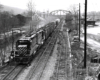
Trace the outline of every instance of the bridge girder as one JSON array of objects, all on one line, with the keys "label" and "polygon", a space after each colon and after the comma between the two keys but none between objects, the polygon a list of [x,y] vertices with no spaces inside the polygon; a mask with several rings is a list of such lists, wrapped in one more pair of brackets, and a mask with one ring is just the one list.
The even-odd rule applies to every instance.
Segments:
[{"label": "bridge girder", "polygon": [[60,10],[55,10],[51,12],[50,13],[50,14],[55,15],[59,13],[60,13],[61,16],[61,12],[62,13],[66,15],[68,13],[72,13],[70,11],[59,9]]}]

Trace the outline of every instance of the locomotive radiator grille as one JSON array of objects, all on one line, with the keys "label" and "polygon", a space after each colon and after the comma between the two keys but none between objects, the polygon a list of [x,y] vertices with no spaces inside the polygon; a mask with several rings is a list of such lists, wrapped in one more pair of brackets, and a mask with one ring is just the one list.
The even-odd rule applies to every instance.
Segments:
[{"label": "locomotive radiator grille", "polygon": [[25,56],[27,53],[27,48],[20,47],[19,49],[18,47],[18,51],[19,55],[21,55]]}]

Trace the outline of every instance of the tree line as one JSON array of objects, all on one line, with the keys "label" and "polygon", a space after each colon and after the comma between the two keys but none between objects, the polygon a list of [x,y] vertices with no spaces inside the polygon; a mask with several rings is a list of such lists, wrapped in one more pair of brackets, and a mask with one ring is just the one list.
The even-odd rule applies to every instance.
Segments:
[{"label": "tree line", "polygon": [[6,11],[2,12],[0,12],[0,33],[3,33],[12,29],[13,28],[17,28],[21,26],[25,25],[26,21],[26,17],[20,14],[14,15]]},{"label": "tree line", "polygon": [[[0,64],[3,64],[5,60],[5,59],[8,54],[6,51],[7,49],[8,51],[8,47],[10,51],[14,49],[12,48],[11,50],[10,48],[15,45],[13,44],[15,43],[17,39],[21,37],[22,33],[13,33],[13,28],[20,28],[26,24],[27,23],[31,21],[32,19],[32,17],[33,13],[32,15],[33,10],[31,10],[29,10],[28,13],[27,11],[25,16],[24,13],[22,14],[16,14],[18,15],[13,14],[13,11],[8,12],[10,11],[3,11],[3,7],[4,9],[3,5],[0,4]],[[12,32],[10,36],[7,34],[6,33],[8,32]],[[32,6],[33,7],[31,3],[27,6],[31,6],[32,9],[33,9]],[[2,35],[3,33],[3,37],[2,39]],[[30,9],[30,7],[28,8]],[[29,14],[30,13],[32,14]],[[31,16],[28,16],[29,15]]]},{"label": "tree line", "polygon": [[[12,36],[6,35],[6,32],[11,32],[13,28],[19,28],[25,25],[27,21],[27,17],[26,17],[21,14],[19,14],[15,15],[10,12],[6,11],[1,11],[0,9],[0,57],[3,65],[5,58],[6,50],[8,47],[12,47],[7,45],[9,45],[13,43],[11,42],[15,43],[13,42],[18,39],[16,38],[18,38],[23,34],[19,33],[13,33],[13,36],[11,35]],[[3,33],[3,38],[2,36]],[[16,39],[14,40],[12,39]]]},{"label": "tree line", "polygon": [[74,30],[78,30],[78,15],[72,14],[66,14],[65,19],[66,26],[65,24],[65,26],[72,31]]}]

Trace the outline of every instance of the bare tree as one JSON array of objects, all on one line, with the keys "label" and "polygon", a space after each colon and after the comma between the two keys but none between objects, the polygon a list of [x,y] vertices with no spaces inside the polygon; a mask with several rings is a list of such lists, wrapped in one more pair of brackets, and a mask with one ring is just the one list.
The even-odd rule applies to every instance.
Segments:
[{"label": "bare tree", "polygon": [[[19,22],[16,21],[16,17],[12,16],[12,14],[7,11],[3,11],[5,12],[1,12],[0,15],[0,29],[1,27],[0,34],[4,33],[2,34],[4,34],[3,37],[0,42],[0,52],[2,63],[3,65],[6,55],[7,55],[6,52],[7,49],[9,44],[11,43],[12,39],[10,39],[10,37],[8,33],[5,32],[10,31],[11,27],[12,29],[12,23],[14,26]],[[13,21],[12,19],[13,17]]]},{"label": "bare tree", "polygon": [[78,29],[78,13],[79,7],[78,9],[78,4],[73,4],[75,5],[71,5],[70,8],[69,8],[73,16],[73,23],[74,29],[75,27],[77,31]]},{"label": "bare tree", "polygon": [[3,5],[1,3],[0,6],[0,13],[3,8]]},{"label": "bare tree", "polygon": [[90,12],[89,11],[87,17],[91,20],[95,20],[97,13],[94,11]]},{"label": "bare tree", "polygon": [[65,19],[66,25],[65,26],[70,29],[72,30],[73,28],[72,23],[73,17],[69,12],[67,15],[66,13]]},{"label": "bare tree", "polygon": [[[33,0],[30,0],[27,5],[28,9],[28,17],[32,18],[31,19],[30,24],[30,28],[29,32],[31,33],[29,33],[30,35],[34,28],[34,32],[36,28],[36,26],[33,26],[33,24],[34,20],[32,20],[34,15],[35,15],[36,11],[35,10],[35,4],[31,1]],[[36,23],[35,22],[35,24],[36,24]]]},{"label": "bare tree", "polygon": [[0,20],[2,32],[4,33],[4,38],[3,43],[6,43],[2,45],[3,50],[4,49],[2,53],[1,52],[2,56],[2,65],[4,63],[5,57],[5,53],[7,42],[6,44],[7,39],[6,36],[7,38],[6,34],[7,26],[9,23],[8,24],[9,18],[9,13],[5,11],[6,12],[2,12],[0,16]]},{"label": "bare tree", "polygon": [[69,8],[72,14],[75,15],[77,14],[78,10],[78,5],[74,4],[75,5],[71,5]]},{"label": "bare tree", "polygon": [[35,11],[35,4],[31,1],[33,0],[30,0],[27,5],[28,9],[28,16],[32,18],[33,15],[34,17]]},{"label": "bare tree", "polygon": [[72,14],[74,19],[76,20],[74,21],[78,20],[78,12],[79,10],[78,5],[74,4],[75,5],[71,5],[70,8],[69,8]]}]

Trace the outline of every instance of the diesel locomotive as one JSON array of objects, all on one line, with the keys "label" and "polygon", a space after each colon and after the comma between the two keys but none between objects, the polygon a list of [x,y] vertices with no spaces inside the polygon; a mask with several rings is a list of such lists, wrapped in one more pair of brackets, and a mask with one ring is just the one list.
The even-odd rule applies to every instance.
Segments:
[{"label": "diesel locomotive", "polygon": [[16,45],[16,50],[14,54],[14,59],[16,63],[18,63],[29,64],[32,59],[36,54],[37,51],[43,44],[49,36],[54,30],[58,25],[59,21],[58,23],[58,20],[55,21],[48,24],[43,27],[40,28],[37,32],[32,34],[29,36],[22,37],[21,39],[17,40]]}]

